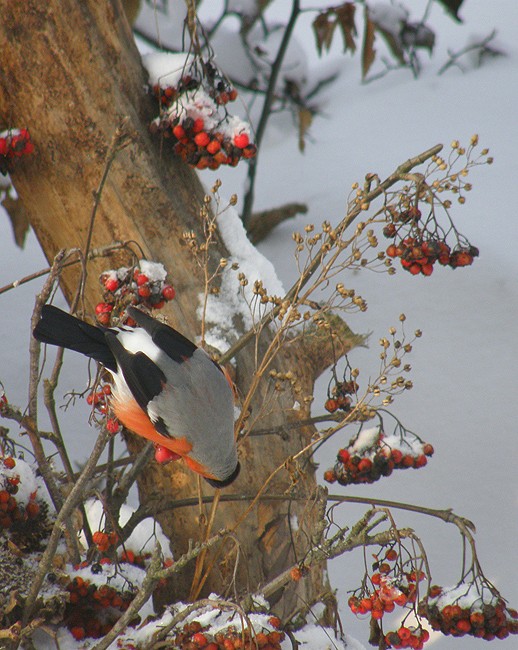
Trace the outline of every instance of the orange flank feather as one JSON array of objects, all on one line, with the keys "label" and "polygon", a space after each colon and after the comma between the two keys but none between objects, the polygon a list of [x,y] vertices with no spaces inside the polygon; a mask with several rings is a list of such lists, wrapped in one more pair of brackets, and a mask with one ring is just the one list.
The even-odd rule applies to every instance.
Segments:
[{"label": "orange flank feather", "polygon": [[115,414],[119,421],[129,430],[149,440],[166,448],[182,457],[188,466],[194,471],[207,478],[214,479],[216,478],[201,464],[188,456],[193,446],[187,441],[185,437],[179,438],[169,438],[162,435],[156,431],[151,420],[135,400],[127,400],[123,402],[113,398],[112,405]]}]

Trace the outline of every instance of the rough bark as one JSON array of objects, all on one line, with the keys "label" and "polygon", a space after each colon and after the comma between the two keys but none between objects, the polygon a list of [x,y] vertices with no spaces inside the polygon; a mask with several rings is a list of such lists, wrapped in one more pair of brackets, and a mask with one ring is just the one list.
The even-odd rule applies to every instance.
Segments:
[{"label": "rough bark", "polygon": [[[92,246],[102,246],[117,240],[134,240],[148,259],[160,260],[171,274],[178,296],[166,312],[173,324],[192,338],[200,331],[195,311],[202,284],[201,273],[181,239],[186,230],[200,231],[199,210],[204,192],[195,174],[149,137],[147,126],[154,110],[152,100],[143,92],[146,80],[124,11],[118,1],[30,0],[22,3],[0,0],[0,49],[3,63],[0,72],[0,121],[12,126],[29,127],[36,151],[20,164],[13,176],[13,182],[47,258],[51,260],[60,248],[85,247],[93,206],[93,195],[103,174],[109,143],[123,120],[130,144],[118,153],[108,175],[96,217]],[[255,590],[295,560],[302,560],[315,523],[311,498],[316,485],[313,467],[308,459],[293,485],[288,470],[279,471],[267,488],[270,492],[304,494],[308,501],[258,502],[234,532],[239,544],[239,564],[234,575],[235,546],[230,542],[214,555],[216,563],[201,593],[213,590],[223,594],[231,586],[239,591]],[[307,426],[287,435],[249,436],[240,447],[242,474],[229,491],[257,493],[272,471],[309,442],[315,430]],[[177,499],[198,495],[197,478],[177,462],[164,469],[152,461],[139,478],[140,498],[145,501],[166,495]],[[274,366],[278,371],[294,371],[301,396],[311,395],[315,378],[330,361],[336,347],[319,344],[320,358],[311,358],[312,350],[293,345],[280,354]],[[256,427],[273,427],[288,419],[308,417],[309,404],[294,412],[292,391],[279,392],[272,401],[271,380],[263,381],[252,406],[253,415],[264,412]],[[190,539],[199,539],[204,533],[205,507],[180,508],[159,518],[176,555],[186,551]],[[315,569],[311,576],[277,596],[279,614],[289,615],[304,603],[311,602],[325,589],[322,569]],[[89,262],[85,301],[86,314],[91,314],[100,297],[97,277],[106,267],[129,263],[122,253],[107,265],[106,260]],[[237,386],[244,394],[255,371],[252,345],[241,351],[237,359]],[[221,503],[218,508],[213,530],[236,525],[247,506],[240,503]],[[62,288],[70,301],[78,285],[79,268],[71,268],[63,275]],[[175,583],[172,598],[187,597],[194,567]],[[132,436],[128,443],[133,452],[141,448],[143,441]],[[221,241],[215,250],[216,259],[227,254]],[[351,346],[354,338],[342,339],[342,351]],[[200,488],[205,495],[214,491],[204,482]],[[294,516],[298,521],[298,531],[289,529]]]}]

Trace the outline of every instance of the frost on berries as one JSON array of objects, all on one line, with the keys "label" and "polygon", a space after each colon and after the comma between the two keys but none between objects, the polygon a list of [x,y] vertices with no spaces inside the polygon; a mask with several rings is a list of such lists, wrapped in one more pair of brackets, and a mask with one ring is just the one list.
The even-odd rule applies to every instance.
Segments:
[{"label": "frost on berries", "polygon": [[0,132],[0,173],[6,175],[14,171],[16,160],[34,151],[34,146],[31,141],[28,129],[11,129],[6,131]]},{"label": "frost on berries", "polygon": [[160,115],[152,122],[151,129],[171,141],[174,152],[190,165],[199,169],[217,170],[220,165],[236,166],[242,158],[247,159],[256,156],[256,147],[251,141],[249,124],[228,112],[227,105],[238,97],[234,88],[210,60],[201,60],[185,53],[175,54],[160,53],[143,57],[149,74],[149,84],[159,103]]},{"label": "frost on berries", "polygon": [[338,450],[336,465],[324,473],[324,479],[331,483],[338,481],[342,485],[372,483],[384,476],[390,476],[395,469],[421,468],[427,464],[427,457],[432,456],[434,452],[432,445],[424,442],[415,434],[407,430],[398,422],[392,434],[387,435],[382,422],[379,426],[368,428],[362,426],[356,436],[349,442],[348,446]]},{"label": "frost on berries", "polygon": [[49,530],[48,513],[48,503],[41,495],[44,491],[41,480],[37,477],[31,465],[21,458],[17,458],[11,453],[0,453],[0,540],[6,537],[19,547],[29,551],[37,551],[42,549]]},{"label": "frost on berries", "polygon": [[454,587],[445,587],[434,585],[430,588],[428,598],[420,603],[419,611],[422,616],[428,619],[432,628],[445,634],[457,637],[467,635],[486,640],[505,639],[511,634],[518,634],[518,612],[508,607],[506,602],[494,587],[487,582],[482,576],[478,575],[469,583],[462,582]]},{"label": "frost on berries", "polygon": [[166,282],[167,273],[162,264],[146,260],[140,260],[136,267],[130,268],[125,267],[107,270],[100,275],[100,282],[103,293],[103,300],[97,304],[95,309],[97,322],[101,325],[106,326],[126,325],[135,326],[134,321],[125,315],[125,310],[128,305],[142,305],[149,309],[160,309],[168,302],[175,298],[176,292],[173,286]]}]

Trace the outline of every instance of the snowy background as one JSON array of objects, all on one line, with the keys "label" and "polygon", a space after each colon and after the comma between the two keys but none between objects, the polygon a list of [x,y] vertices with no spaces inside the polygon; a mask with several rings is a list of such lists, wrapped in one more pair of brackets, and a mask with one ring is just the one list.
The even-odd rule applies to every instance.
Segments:
[{"label": "snowy background", "polygon": [[[409,332],[418,327],[425,333],[410,356],[414,389],[396,401],[392,411],[409,427],[435,446],[436,454],[425,469],[396,473],[372,486],[345,488],[335,485],[330,492],[406,501],[434,508],[450,508],[476,522],[479,557],[487,575],[515,608],[518,603],[518,563],[516,382],[518,367],[516,322],[518,315],[517,255],[518,225],[513,189],[516,185],[516,158],[518,143],[518,3],[514,0],[466,0],[460,12],[465,22],[457,25],[435,4],[429,20],[437,35],[434,57],[421,56],[425,68],[417,81],[408,70],[396,71],[372,83],[361,86],[359,58],[341,57],[338,47],[320,60],[313,51],[313,39],[301,32],[300,43],[307,43],[307,68],[340,66],[342,76],[328,89],[320,117],[315,117],[303,156],[298,152],[296,132],[289,114],[272,118],[260,156],[255,209],[261,210],[292,201],[307,202],[309,213],[277,228],[259,248],[272,261],[286,288],[295,280],[291,233],[307,223],[329,220],[336,224],[343,216],[350,185],[370,171],[385,177],[401,162],[439,142],[447,145],[456,138],[466,145],[474,132],[479,134],[482,147],[489,147],[495,163],[472,172],[473,191],[453,215],[459,228],[481,252],[470,269],[436,269],[431,278],[413,277],[401,271],[394,277],[364,272],[346,280],[369,302],[368,312],[347,319],[357,332],[371,332],[372,349],[354,351],[349,357],[365,378],[377,371],[378,340],[404,311]],[[25,407],[27,397],[29,318],[41,279],[0,295],[0,376],[10,402]],[[460,538],[455,527],[421,516],[394,511],[399,526],[412,526],[426,544],[435,583],[450,585],[457,583],[461,556]],[[47,265],[31,232],[23,252],[14,247],[7,216],[0,210],[0,287]],[[332,583],[341,597],[344,629],[366,644],[369,623],[356,620],[345,605],[347,591],[356,587],[363,568],[360,553],[336,560],[331,567]],[[458,51],[474,38],[486,37],[494,27],[497,31],[497,45],[507,53],[475,69],[466,57],[464,72],[455,67],[438,76],[449,49]],[[77,461],[86,459],[93,436],[86,423],[86,409],[78,405],[65,414],[63,429],[69,432],[70,448]],[[246,170],[244,166],[201,175],[208,185],[217,177],[223,179],[223,193],[242,195]],[[439,650],[485,647],[483,642],[474,638],[455,639],[440,637],[432,645]],[[86,376],[85,361],[68,353],[67,372],[69,385]],[[335,440],[319,454],[320,474],[333,463],[336,449],[348,442],[346,438]],[[341,511],[344,523],[352,523],[365,510],[361,506],[343,505]],[[288,18],[291,2],[274,2],[279,17]],[[321,382],[315,405],[324,405],[327,379]],[[516,647],[516,636],[496,643],[506,650]],[[411,3],[417,20],[422,14],[423,1]]]}]

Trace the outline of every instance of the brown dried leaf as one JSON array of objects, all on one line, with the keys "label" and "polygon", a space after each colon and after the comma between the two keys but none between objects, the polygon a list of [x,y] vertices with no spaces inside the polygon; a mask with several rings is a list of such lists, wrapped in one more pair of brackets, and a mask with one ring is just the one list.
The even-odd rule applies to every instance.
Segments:
[{"label": "brown dried leaf", "polygon": [[341,30],[344,42],[344,52],[351,49],[351,52],[355,52],[356,48],[354,37],[357,36],[357,31],[354,19],[356,8],[354,4],[350,2],[346,2],[342,5],[334,9],[339,26]]},{"label": "brown dried leaf", "polygon": [[305,136],[311,125],[313,120],[313,114],[309,109],[305,108],[301,108],[298,112],[298,129],[299,139],[298,143],[300,152],[304,152],[305,148]]},{"label": "brown dried leaf", "polygon": [[321,55],[324,48],[328,51],[331,45],[334,32],[337,23],[329,19],[331,13],[327,11],[317,15],[312,24],[315,35],[317,48],[319,56]]},{"label": "brown dried leaf", "polygon": [[458,12],[464,0],[438,0],[445,8],[452,17],[459,22],[462,22],[462,19],[458,16]]},{"label": "brown dried leaf", "polygon": [[375,59],[376,52],[374,47],[375,35],[375,24],[371,21],[367,7],[365,9],[365,21],[364,36],[362,54],[362,77],[364,80],[371,66]]},{"label": "brown dried leaf", "polygon": [[405,58],[404,54],[403,45],[399,36],[385,30],[375,23],[373,23],[376,30],[381,34],[395,59],[401,64],[405,64]]}]

